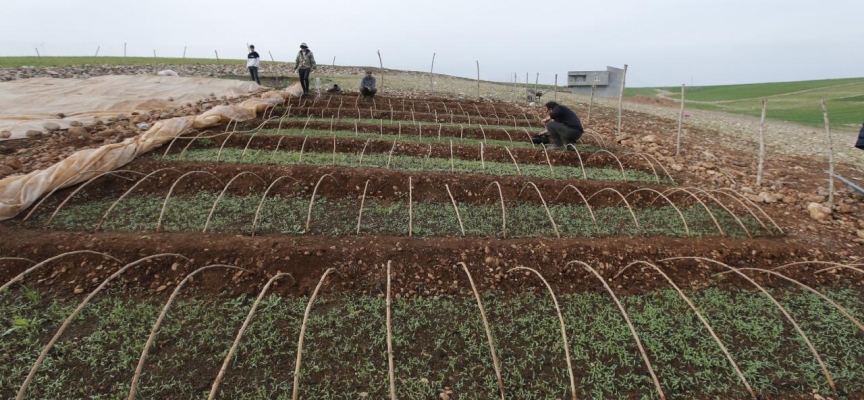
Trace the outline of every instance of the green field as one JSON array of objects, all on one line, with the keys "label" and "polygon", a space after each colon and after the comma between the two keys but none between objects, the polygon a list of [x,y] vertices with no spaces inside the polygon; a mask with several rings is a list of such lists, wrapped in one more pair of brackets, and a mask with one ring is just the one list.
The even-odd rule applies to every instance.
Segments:
[{"label": "green field", "polygon": [[[687,107],[715,111],[754,116],[761,116],[761,98],[768,98],[768,118],[792,122],[815,127],[824,126],[820,100],[825,98],[831,122],[833,127],[848,130],[858,128],[864,120],[864,78],[839,79],[736,85],[711,86],[687,88],[686,95]],[[629,88],[626,92],[627,96],[644,95],[655,95],[660,91],[672,92],[667,96],[672,99],[680,99],[680,87],[668,88]]]}]

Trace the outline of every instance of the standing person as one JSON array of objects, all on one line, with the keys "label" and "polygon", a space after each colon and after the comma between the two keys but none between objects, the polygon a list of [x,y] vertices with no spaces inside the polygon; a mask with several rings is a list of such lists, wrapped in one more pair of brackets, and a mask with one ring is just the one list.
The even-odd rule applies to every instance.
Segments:
[{"label": "standing person", "polygon": [[372,98],[377,92],[376,83],[376,79],[372,75],[372,71],[367,70],[365,76],[361,81],[360,86],[360,91],[362,95],[366,98]]},{"label": "standing person", "polygon": [[259,85],[261,84],[258,72],[258,68],[260,64],[260,58],[259,54],[255,50],[255,46],[250,44],[249,48],[249,52],[247,58],[247,68],[250,73],[252,81],[254,81]]},{"label": "standing person", "polygon": [[295,67],[294,72],[299,71],[300,80],[304,95],[309,95],[309,78],[310,72],[316,68],[316,64],[313,53],[308,48],[307,43],[301,43],[299,51],[295,61]]},{"label": "standing person", "polygon": [[540,135],[547,134],[553,143],[548,145],[547,148],[553,150],[563,150],[569,145],[575,145],[575,142],[584,134],[584,129],[579,118],[574,111],[565,106],[561,105],[554,101],[550,101],[545,104],[546,109],[549,116],[543,120],[547,130]]}]

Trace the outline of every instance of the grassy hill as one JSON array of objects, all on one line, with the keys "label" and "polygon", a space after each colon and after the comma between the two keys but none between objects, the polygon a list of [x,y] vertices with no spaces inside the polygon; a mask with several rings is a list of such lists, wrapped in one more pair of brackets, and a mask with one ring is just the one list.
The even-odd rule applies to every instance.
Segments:
[{"label": "grassy hill", "polygon": [[[823,120],[820,99],[825,99],[833,127],[848,129],[860,127],[864,119],[864,78],[839,79],[735,85],[710,86],[687,88],[685,97],[687,107],[738,114],[757,116],[761,116],[761,98],[768,98],[768,118],[792,122],[815,127],[823,126]],[[632,88],[627,90],[627,96],[662,94],[673,100],[680,100],[680,87]]]}]

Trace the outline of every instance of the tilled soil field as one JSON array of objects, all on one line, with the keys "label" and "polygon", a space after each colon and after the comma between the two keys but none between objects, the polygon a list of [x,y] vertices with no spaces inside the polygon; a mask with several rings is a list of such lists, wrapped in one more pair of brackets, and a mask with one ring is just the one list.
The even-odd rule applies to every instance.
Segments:
[{"label": "tilled soil field", "polygon": [[[1,397],[43,398],[145,397],[150,398],[289,398],[386,398],[390,392],[404,398],[478,399],[614,398],[862,398],[864,391],[864,271],[856,269],[862,255],[860,197],[838,187],[835,207],[825,216],[809,213],[810,204],[825,202],[815,161],[802,158],[773,160],[762,187],[754,186],[749,154],[711,147],[711,132],[690,130],[683,154],[675,156],[672,134],[677,122],[641,114],[625,113],[624,135],[616,135],[616,110],[593,105],[582,141],[564,152],[532,145],[530,135],[542,129],[539,110],[506,103],[377,97],[373,102],[344,94],[290,100],[247,121],[189,133],[117,170],[52,193],[15,218],[0,223],[0,299]],[[67,327],[61,323],[88,294],[101,291],[103,282],[111,283]],[[163,304],[181,295],[161,329],[152,328]],[[236,335],[249,308],[258,309],[245,337]],[[573,107],[585,117],[586,104]]]}]

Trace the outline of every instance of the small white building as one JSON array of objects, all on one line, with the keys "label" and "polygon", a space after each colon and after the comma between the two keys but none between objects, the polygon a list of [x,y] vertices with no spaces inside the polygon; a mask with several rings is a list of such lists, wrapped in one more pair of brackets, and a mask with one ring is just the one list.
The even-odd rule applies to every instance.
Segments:
[{"label": "small white building", "polygon": [[593,86],[595,89],[595,96],[612,98],[618,97],[621,89],[621,82],[624,71],[621,69],[607,66],[607,71],[572,71],[568,72],[568,86],[574,94],[586,95],[590,95]]}]

